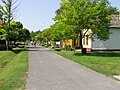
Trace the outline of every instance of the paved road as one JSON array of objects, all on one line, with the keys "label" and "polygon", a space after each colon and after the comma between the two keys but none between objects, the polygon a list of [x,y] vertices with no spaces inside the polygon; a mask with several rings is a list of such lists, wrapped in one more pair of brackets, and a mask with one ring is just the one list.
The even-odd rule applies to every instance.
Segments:
[{"label": "paved road", "polygon": [[35,47],[37,48],[30,48],[31,51],[29,53],[30,58],[29,65],[29,69],[28,78],[26,86],[26,90],[120,90],[120,82],[113,80],[110,78],[105,77],[105,76],[91,70],[86,68],[86,67],[80,65],[64,58],[60,56],[53,53],[47,49],[42,49],[44,48]]}]

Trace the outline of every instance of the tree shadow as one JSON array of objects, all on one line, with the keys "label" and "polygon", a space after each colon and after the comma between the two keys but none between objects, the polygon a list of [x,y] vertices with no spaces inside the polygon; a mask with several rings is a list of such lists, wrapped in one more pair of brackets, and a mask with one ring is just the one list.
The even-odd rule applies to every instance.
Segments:
[{"label": "tree shadow", "polygon": [[78,52],[73,54],[73,55],[78,56],[95,56],[108,57],[120,57],[120,51],[96,51],[98,52],[95,51],[93,52],[89,52],[85,55],[82,55],[82,54]]},{"label": "tree shadow", "polygon": [[47,50],[47,52],[51,50],[45,49],[43,48],[44,49],[39,49],[42,47],[37,46],[39,47],[35,46],[34,48],[33,46],[31,47],[21,48],[13,50],[11,50],[17,54],[23,51],[39,51],[46,52]]},{"label": "tree shadow", "polygon": [[23,51],[30,51],[26,48],[21,48],[17,49],[14,50],[13,48],[11,51],[12,51],[17,54]]},{"label": "tree shadow", "polygon": [[41,47],[38,46],[29,46],[25,48],[31,48],[36,49]]}]

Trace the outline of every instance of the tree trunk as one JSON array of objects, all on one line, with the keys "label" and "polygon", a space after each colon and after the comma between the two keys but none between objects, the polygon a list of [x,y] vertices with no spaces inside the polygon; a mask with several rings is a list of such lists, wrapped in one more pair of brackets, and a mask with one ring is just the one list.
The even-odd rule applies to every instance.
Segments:
[{"label": "tree trunk", "polygon": [[80,36],[79,34],[80,40],[80,46],[82,55],[85,55],[86,54],[86,50],[87,49],[83,48],[82,39],[82,31],[79,31]]},{"label": "tree trunk", "polygon": [[64,47],[63,46],[63,43],[62,42],[64,41],[60,40],[60,48]]},{"label": "tree trunk", "polygon": [[9,50],[9,40],[7,38],[6,43],[6,49]]},{"label": "tree trunk", "polygon": [[76,39],[74,39],[73,42],[73,47],[75,50],[76,46]]}]

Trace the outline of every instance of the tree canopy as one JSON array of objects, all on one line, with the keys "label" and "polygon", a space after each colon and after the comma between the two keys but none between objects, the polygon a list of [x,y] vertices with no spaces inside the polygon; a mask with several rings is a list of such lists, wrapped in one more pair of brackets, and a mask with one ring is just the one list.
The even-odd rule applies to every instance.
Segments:
[{"label": "tree canopy", "polygon": [[[19,22],[15,21],[11,21],[10,24],[9,38],[10,41],[16,41],[14,42],[19,41],[25,41],[29,39],[30,37],[30,33],[28,29],[23,28],[23,24],[22,23],[18,21]],[[7,36],[6,28],[7,29],[6,24],[5,23],[1,28],[0,31],[0,38],[5,40]]]},{"label": "tree canopy", "polygon": [[[57,22],[63,22],[64,25],[68,25],[75,26],[76,28],[72,30],[78,33],[75,34],[78,34],[79,32],[80,44],[81,49],[83,48],[82,41],[82,37],[83,39],[85,35],[89,30],[93,31],[89,34],[96,37],[100,39],[101,40],[105,40],[109,38],[109,28],[111,17],[111,13],[109,7],[109,2],[106,0],[91,0],[93,1],[89,0],[62,0],[60,4],[60,9],[58,9],[57,14],[57,16],[53,19]],[[85,31],[85,32],[82,31],[86,30]]]},{"label": "tree canopy", "polygon": [[17,7],[20,5],[18,4],[17,3],[18,0],[1,0],[3,6],[0,7],[0,13],[6,22],[5,26],[6,24],[6,31],[7,37],[6,35],[7,44],[6,42],[7,46],[7,51],[9,49],[9,45],[10,31],[10,23],[15,17],[15,13],[17,9]]}]

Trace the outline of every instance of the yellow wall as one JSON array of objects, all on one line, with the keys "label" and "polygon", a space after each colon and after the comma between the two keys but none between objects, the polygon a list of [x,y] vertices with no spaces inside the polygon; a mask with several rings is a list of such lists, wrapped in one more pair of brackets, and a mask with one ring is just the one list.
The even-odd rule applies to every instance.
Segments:
[{"label": "yellow wall", "polygon": [[79,47],[80,45],[80,41],[78,40],[76,40],[76,47]]},{"label": "yellow wall", "polygon": [[[65,40],[63,43],[63,49],[65,45],[70,45],[73,49],[74,47],[74,40],[70,39],[71,40]],[[79,42],[80,44],[79,40],[76,40],[76,47],[79,47]]]},{"label": "yellow wall", "polygon": [[67,40],[63,41],[63,47],[66,45],[71,45],[69,46],[73,47],[73,40],[71,39],[69,40]]}]

